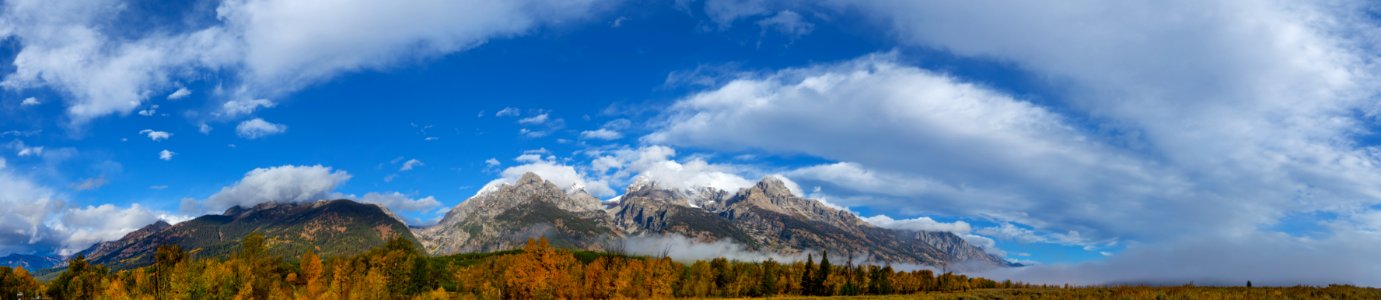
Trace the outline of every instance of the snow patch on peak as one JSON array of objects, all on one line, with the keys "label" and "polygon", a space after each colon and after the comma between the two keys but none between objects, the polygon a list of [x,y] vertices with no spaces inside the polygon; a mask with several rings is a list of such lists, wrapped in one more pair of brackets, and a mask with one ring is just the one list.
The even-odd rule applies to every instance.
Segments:
[{"label": "snow patch on peak", "polygon": [[496,179],[491,181],[484,186],[474,195],[470,198],[473,198],[492,193],[497,191],[508,184],[504,179]]}]

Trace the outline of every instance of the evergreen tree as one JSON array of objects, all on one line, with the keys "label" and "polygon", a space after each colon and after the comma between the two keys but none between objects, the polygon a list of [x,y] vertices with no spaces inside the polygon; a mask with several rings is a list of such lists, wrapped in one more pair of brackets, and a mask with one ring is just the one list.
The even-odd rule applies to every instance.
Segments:
[{"label": "evergreen tree", "polygon": [[811,286],[815,289],[813,295],[829,296],[832,295],[832,287],[826,285],[831,273],[831,266],[828,257],[828,251],[822,252],[822,258],[819,266],[819,270],[815,275],[814,282]]},{"label": "evergreen tree", "polygon": [[812,295],[815,290],[812,288],[815,282],[813,274],[814,263],[813,262],[813,256],[808,254],[808,259],[804,266],[803,271],[800,282],[801,290],[801,295]]},{"label": "evergreen tree", "polygon": [[777,282],[780,271],[780,265],[775,261],[769,258],[761,264],[763,268],[758,288],[758,294],[762,296],[772,296],[778,294]]}]

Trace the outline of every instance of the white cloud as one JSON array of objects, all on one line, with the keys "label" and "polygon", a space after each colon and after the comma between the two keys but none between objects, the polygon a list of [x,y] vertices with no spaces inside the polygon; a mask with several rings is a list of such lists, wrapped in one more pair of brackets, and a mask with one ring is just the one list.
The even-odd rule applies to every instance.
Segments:
[{"label": "white cloud", "polygon": [[620,132],[606,128],[601,128],[596,130],[589,130],[581,132],[581,137],[587,139],[615,140],[624,137]]},{"label": "white cloud", "polygon": [[171,100],[179,100],[188,96],[192,94],[191,90],[184,87],[180,87],[172,93],[166,96],[166,99]]},{"label": "white cloud", "polygon": [[64,255],[68,255],[84,249],[98,242],[119,239],[128,233],[161,220],[174,224],[190,219],[190,217],[172,214],[165,212],[150,210],[135,202],[126,208],[120,208],[110,204],[104,204],[97,206],[88,206],[66,210],[59,218],[60,222],[54,223],[54,227],[66,236],[58,253]]},{"label": "white cloud", "polygon": [[537,153],[524,153],[513,159],[516,161],[522,163],[530,163],[542,161],[543,159],[541,155]]},{"label": "white cloud", "polygon": [[[1030,222],[1021,212],[1037,209],[1051,201],[1078,201],[1100,197],[1097,193],[1122,193],[1131,185],[1174,185],[1174,178],[1150,175],[1156,168],[1123,158],[1118,151],[1090,141],[1059,116],[1040,107],[941,75],[895,64],[889,56],[870,56],[842,64],[787,70],[757,78],[744,78],[727,83],[717,89],[690,96],[674,105],[668,125],[643,139],[655,143],[670,143],[732,151],[761,150],[782,153],[801,153],[851,162],[788,172],[827,186],[832,182],[818,179],[846,179],[858,185],[853,188],[907,196],[938,196],[925,193],[932,190],[979,194],[988,201],[969,201],[968,197],[936,198],[930,211],[914,211],[918,207],[905,202],[867,203],[912,214],[939,213],[1000,217]],[[1116,227],[1112,214],[1087,212],[1062,212],[1059,217],[1100,219],[1099,227]],[[1025,189],[1020,193],[1051,198],[994,197],[971,191]],[[903,174],[897,178],[879,182],[878,174]],[[840,202],[846,207],[862,203]],[[864,168],[884,170],[873,174]]]},{"label": "white cloud", "polygon": [[[1166,245],[1136,260],[1161,263],[1151,277],[1222,279],[1252,273],[1248,265],[1271,266],[1298,264],[1340,248],[1342,253],[1353,253],[1361,244],[1280,237],[1272,227],[1289,214],[1318,212],[1348,216],[1381,203],[1381,156],[1376,147],[1358,139],[1373,131],[1377,75],[1376,26],[1371,7],[1360,3],[1264,2],[1204,3],[1191,1],[1154,1],[1112,4],[1090,0],[1054,6],[983,1],[940,3],[901,1],[839,1],[829,5],[864,14],[909,46],[945,51],[967,59],[1005,64],[1038,80],[1042,93],[1029,102],[961,79],[900,64],[885,56],[739,78],[677,102],[664,128],[646,137],[644,141],[722,150],[810,156],[837,161],[796,171],[836,191],[851,194],[845,201],[867,201],[877,209],[976,216],[997,220],[1003,225],[979,230],[1007,239],[1065,243],[1131,240],[1146,245]],[[1173,243],[1177,239],[1228,239],[1244,245],[1242,237],[1263,237],[1262,252],[1244,246],[1195,257],[1208,243]],[[1303,282],[1323,282],[1330,267],[1301,266]],[[1138,275],[1127,260],[1103,270]],[[767,8],[751,7],[725,16],[761,15]],[[859,183],[857,187],[824,183],[828,177]],[[1353,224],[1330,229],[1335,234],[1359,229]],[[1199,264],[1197,258],[1210,256],[1225,261]],[[1376,266],[1343,266],[1347,273]],[[1250,252],[1248,260],[1230,256]]]},{"label": "white cloud", "polygon": [[259,118],[255,118],[239,123],[236,127],[236,132],[240,137],[248,139],[256,139],[285,132],[288,128],[284,125],[271,123]]},{"label": "white cloud", "polygon": [[578,20],[603,7],[600,1],[434,1],[400,5],[389,1],[355,0],[347,2],[250,0],[221,2],[215,11],[216,19],[202,28],[140,28],[132,36],[122,24],[117,24],[127,7],[117,0],[68,3],[40,0],[5,1],[0,24],[0,34],[14,38],[20,47],[13,63],[16,71],[5,77],[2,85],[10,90],[50,87],[67,94],[68,113],[76,123],[111,114],[127,114],[145,102],[152,91],[168,89],[179,78],[197,79],[206,74],[227,74],[242,86],[233,88],[231,98],[284,93],[349,72],[378,69],[473,48],[491,39],[521,35],[537,27],[558,25]]},{"label": "white cloud", "polygon": [[65,93],[68,113],[75,123],[83,123],[89,119],[114,113],[127,114],[143,103],[148,91],[168,85],[169,77],[176,73],[232,64],[236,46],[226,41],[234,38],[218,26],[175,35],[155,34],[129,39],[116,39],[107,30],[123,26],[102,26],[117,15],[125,7],[115,0],[100,0],[81,3],[65,3],[37,0],[5,1],[0,24],[0,32],[14,38],[21,45],[13,62],[15,71],[6,76],[1,85],[10,90],[50,87]]},{"label": "white cloud", "polygon": [[[1086,239],[1151,238],[1208,226],[1223,230],[1252,230],[1265,223],[1297,194],[1299,186],[1286,181],[1243,190],[1244,180],[1218,181],[1215,174],[1231,169],[1215,169],[1210,173],[1195,161],[1172,165],[1143,155],[1144,149],[1127,149],[1118,136],[1107,138],[1093,135],[1043,107],[946,76],[897,64],[886,55],[867,57],[841,64],[787,70],[759,77],[741,78],[712,90],[687,97],[674,105],[666,126],[643,139],[651,143],[668,143],[732,151],[763,151],[788,154],[806,154],[845,162],[802,169],[788,175],[854,194],[882,195],[862,204],[843,197],[845,206],[864,204],[908,214],[936,214],[976,216],[1027,224],[1041,230],[1083,233]],[[1292,177],[1310,181],[1313,188],[1342,186],[1378,175],[1363,164],[1321,165],[1352,177],[1318,180],[1329,176],[1314,172],[1266,177],[1254,172],[1276,173],[1287,169],[1261,170],[1258,164],[1237,165],[1241,177],[1273,181]],[[1357,195],[1381,195],[1366,185],[1356,184],[1337,191]],[[1368,155],[1354,151],[1333,153],[1352,161],[1376,161]],[[1207,186],[1188,179],[1212,175]],[[927,206],[916,206],[906,199],[926,198]],[[1216,211],[1240,211],[1245,213],[1225,215],[1208,213]],[[1243,137],[1225,133],[1220,139],[1235,140]],[[1187,218],[1195,222],[1151,222]],[[1263,149],[1281,149],[1268,143]],[[830,184],[841,179],[851,184]],[[1157,210],[1139,209],[1154,206]]]},{"label": "white cloud", "polygon": [[203,134],[209,134],[213,129],[212,127],[205,123],[199,123],[198,126],[198,131]]},{"label": "white cloud", "polygon": [[251,114],[260,108],[271,108],[276,107],[277,103],[267,99],[244,99],[242,100],[231,100],[223,103],[219,111],[216,112],[217,115],[225,117],[233,117],[247,115]]},{"label": "white cloud", "polygon": [[416,167],[425,165],[419,160],[415,159],[409,159],[403,163],[399,170],[401,172],[413,170]]},{"label": "white cloud", "polygon": [[164,149],[159,152],[159,159],[166,161],[170,161],[177,153]]},{"label": "white cloud", "polygon": [[59,193],[28,178],[0,167],[0,256],[12,253],[26,253],[68,255],[84,249],[97,242],[116,239],[131,231],[160,220],[176,223],[189,219],[188,217],[149,209],[137,203],[122,208],[109,204],[93,206],[66,208]]},{"label": "white cloud", "polygon": [[351,174],[320,165],[308,166],[285,165],[268,168],[257,168],[245,174],[245,176],[233,185],[225,187],[205,200],[198,202],[184,202],[183,211],[217,213],[231,207],[238,206],[247,207],[267,202],[290,203],[330,199],[336,187],[350,179]]},{"label": "white cloud", "polygon": [[520,110],[516,108],[512,107],[506,107],[494,113],[496,117],[515,117],[520,115]]},{"label": "white cloud", "polygon": [[147,117],[155,115],[159,107],[160,106],[155,104],[146,109],[138,111],[139,115]]},{"label": "white cloud", "polygon": [[877,215],[872,217],[863,218],[863,220],[878,227],[919,231],[925,231],[948,232],[959,234],[970,233],[972,229],[971,225],[963,221],[957,221],[950,223],[940,222],[928,217],[921,217],[897,220],[885,215]]},{"label": "white cloud", "polygon": [[740,174],[749,173],[735,166],[712,164],[700,158],[692,158],[680,163],[672,158],[676,156],[676,150],[665,146],[647,146],[637,149],[621,149],[596,153],[590,164],[591,170],[609,181],[626,182],[635,177],[651,181],[670,188],[685,189],[701,187],[709,187],[732,192],[754,185],[753,181],[744,178]]},{"label": "white cloud", "polygon": [[548,121],[549,115],[548,113],[543,113],[531,117],[523,118],[517,121],[519,124],[528,125],[539,125]]},{"label": "white cloud", "polygon": [[479,1],[445,1],[423,2],[401,5],[387,1],[358,0],[347,3],[332,2],[260,1],[228,2],[220,8],[221,15],[242,37],[247,49],[243,58],[251,81],[265,86],[280,85],[291,87],[330,78],[342,72],[383,68],[401,61],[437,56],[474,47],[492,38],[500,38],[522,34],[534,27],[564,22],[583,17],[597,6],[595,1],[534,2],[526,1],[483,2]]},{"label": "white cloud", "polygon": [[562,188],[569,189],[573,188],[582,189],[596,197],[606,197],[613,196],[615,192],[608,183],[597,179],[591,179],[571,166],[558,163],[552,160],[537,160],[518,165],[509,167],[500,172],[500,177],[488,183],[482,191],[501,184],[510,184],[516,182],[524,174],[530,172]]},{"label": "white cloud", "polygon": [[58,247],[59,234],[44,224],[46,218],[60,210],[63,204],[56,192],[29,179],[12,173],[7,169],[0,169],[0,253],[25,252],[36,249],[52,249]]},{"label": "white cloud", "polygon": [[533,130],[526,128],[521,128],[519,131],[520,134],[526,137],[533,138],[538,138],[543,137],[551,133],[549,131],[537,130]]},{"label": "white cloud", "polygon": [[138,132],[142,135],[147,136],[150,140],[154,141],[158,141],[165,140],[171,137],[172,135],[171,133],[163,131],[158,131],[150,129],[145,129]]},{"label": "white cloud", "polygon": [[20,104],[22,106],[34,106],[39,105],[42,103],[35,97],[30,97],[23,99]]},{"label": "white cloud", "polygon": [[370,192],[359,198],[361,202],[378,204],[387,207],[392,211],[397,212],[431,212],[441,207],[441,203],[431,196],[415,199],[411,198],[406,195],[397,192],[387,193],[378,193]]},{"label": "white cloud", "polygon": [[501,162],[495,158],[490,158],[484,161],[487,167],[497,167],[501,165]]}]

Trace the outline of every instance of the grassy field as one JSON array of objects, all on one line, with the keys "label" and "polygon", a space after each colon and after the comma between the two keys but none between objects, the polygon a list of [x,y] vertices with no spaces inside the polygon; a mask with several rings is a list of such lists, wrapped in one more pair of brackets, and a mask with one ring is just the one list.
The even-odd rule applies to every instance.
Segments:
[{"label": "grassy field", "polygon": [[1059,288],[987,289],[958,292],[934,292],[906,295],[839,297],[781,297],[773,299],[921,299],[948,300],[971,299],[1381,299],[1381,289],[1346,286],[1312,287],[1259,287],[1255,288],[1235,287],[1200,287],[1179,286],[1175,287],[1096,287],[1063,289]]}]

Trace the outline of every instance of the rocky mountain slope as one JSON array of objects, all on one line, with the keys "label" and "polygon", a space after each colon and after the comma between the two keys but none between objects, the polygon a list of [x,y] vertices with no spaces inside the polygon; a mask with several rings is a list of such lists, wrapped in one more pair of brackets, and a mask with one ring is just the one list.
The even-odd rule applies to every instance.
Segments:
[{"label": "rocky mountain slope", "polygon": [[675,188],[648,181],[640,181],[630,186],[617,203],[609,203],[602,210],[598,200],[579,190],[565,190],[532,174],[526,174],[515,183],[491,187],[456,207],[438,225],[414,230],[423,245],[434,254],[510,249],[521,245],[527,238],[546,236],[560,246],[597,250],[609,247],[621,237],[644,235],[680,235],[704,242],[731,241],[752,250],[782,254],[828,251],[834,256],[849,257],[872,262],[910,263],[940,266],[975,265],[1008,266],[1008,262],[979,248],[948,232],[922,232],[887,229],[873,226],[849,212],[830,207],[821,202],[794,195],[781,180],[769,177],[751,187],[732,193],[705,187]]},{"label": "rocky mountain slope", "polygon": [[621,232],[615,229],[609,215],[603,211],[599,200],[580,189],[564,189],[540,178],[536,174],[527,173],[514,183],[487,187],[486,190],[455,207],[436,225],[416,230],[416,234],[426,250],[434,254],[446,254],[503,250],[520,247],[530,238],[546,236],[554,246],[599,250],[610,241],[621,237]]},{"label": "rocky mountain slope", "polygon": [[118,269],[141,266],[152,263],[155,250],[159,245],[176,244],[198,257],[215,257],[227,255],[235,250],[243,237],[253,232],[264,234],[271,254],[294,258],[310,249],[326,257],[359,254],[396,237],[416,240],[406,225],[378,206],[346,200],[324,200],[310,203],[265,203],[250,208],[234,207],[219,215],[208,215],[173,225],[161,221],[130,233],[118,240],[102,242],[78,253],[93,263],[103,264]]}]

